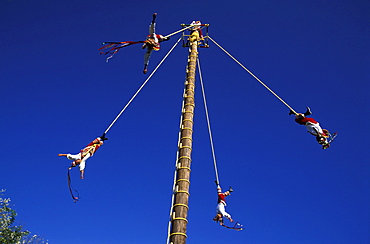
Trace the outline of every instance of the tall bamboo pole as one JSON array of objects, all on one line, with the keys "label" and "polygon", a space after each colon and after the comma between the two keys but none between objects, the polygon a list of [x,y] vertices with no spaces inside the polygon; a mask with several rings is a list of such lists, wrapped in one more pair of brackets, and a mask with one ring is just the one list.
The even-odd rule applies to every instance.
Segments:
[{"label": "tall bamboo pole", "polygon": [[194,97],[195,89],[195,82],[196,66],[198,54],[198,47],[199,35],[198,31],[193,31],[191,34],[189,39],[190,43],[185,86],[183,114],[180,131],[180,141],[178,150],[179,150],[177,162],[177,174],[174,192],[174,202],[172,208],[170,242],[172,244],[185,244],[187,236],[186,231],[187,227],[188,199],[190,195],[189,191],[190,181],[192,142],[193,126],[193,122],[195,103]]}]

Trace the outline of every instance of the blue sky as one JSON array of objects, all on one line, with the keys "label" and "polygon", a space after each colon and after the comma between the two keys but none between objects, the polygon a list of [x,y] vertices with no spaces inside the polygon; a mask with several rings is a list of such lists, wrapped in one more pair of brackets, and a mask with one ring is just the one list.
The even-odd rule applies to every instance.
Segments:
[{"label": "blue sky", "polygon": [[[76,168],[72,173],[73,186],[80,192],[81,200],[74,204],[69,195],[66,176],[69,161],[56,155],[60,153],[76,153],[94,138],[101,135],[148,76],[142,74],[144,50],[138,45],[125,48],[107,63],[97,50],[104,41],[136,41],[145,39],[153,12],[157,12],[157,32],[166,35],[180,29],[180,24],[198,20],[210,24],[210,36],[241,62],[297,111],[301,112],[310,105],[315,119],[332,132],[338,131],[339,135],[330,148],[324,151],[309,134],[288,115],[289,109],[211,42],[209,49],[200,49],[199,54],[209,110],[221,185],[235,190],[228,200],[227,211],[246,228],[240,233],[220,227],[212,221],[215,211],[217,198],[214,182],[215,177],[199,81],[197,76],[193,152],[187,233],[189,243],[334,243],[370,243],[370,204],[368,127],[365,123],[369,120],[370,6],[369,1],[266,1],[113,1],[48,1],[0,0],[1,80],[0,84],[2,120],[0,188],[7,190],[6,196],[11,198],[18,215],[17,219],[27,230],[45,237],[52,243],[166,243],[183,89],[188,51],[179,44],[107,134],[109,139],[87,163],[84,181],[80,180]],[[176,35],[161,45],[161,51],[153,53],[149,67],[150,73],[180,36]]]}]

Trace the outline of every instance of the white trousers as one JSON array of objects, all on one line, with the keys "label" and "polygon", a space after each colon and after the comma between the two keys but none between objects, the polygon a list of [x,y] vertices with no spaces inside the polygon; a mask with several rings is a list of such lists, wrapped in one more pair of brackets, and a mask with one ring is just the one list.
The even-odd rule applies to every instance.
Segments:
[{"label": "white trousers", "polygon": [[[156,23],[151,23],[149,26],[149,37],[155,41],[157,44],[159,40],[158,39],[156,35],[155,30]],[[153,50],[153,48],[147,48],[147,52],[144,55],[144,65],[148,65],[149,63],[150,58]]]},{"label": "white trousers", "polygon": [[149,26],[149,34],[151,38],[153,38],[157,43],[158,41],[158,40],[155,33],[155,29],[156,23],[151,23]]},{"label": "white trousers", "polygon": [[321,134],[323,134],[323,131],[319,124],[320,123],[313,124],[315,123],[307,122],[305,125],[307,130],[309,130],[307,131],[314,135],[317,135],[317,131],[318,132]]},{"label": "white trousers", "polygon": [[225,207],[225,203],[224,205],[221,201],[219,204],[218,202],[217,209],[217,214],[221,214],[222,216],[227,218],[230,219],[231,219],[231,215],[230,214],[226,212]]},{"label": "white trousers", "polygon": [[[86,161],[87,159],[91,157],[91,155],[89,152],[82,160],[80,164],[78,165],[80,170],[81,171],[85,169]],[[81,158],[81,153],[73,155],[71,154],[67,154],[67,158],[70,160],[74,161],[76,160],[80,160]]]}]

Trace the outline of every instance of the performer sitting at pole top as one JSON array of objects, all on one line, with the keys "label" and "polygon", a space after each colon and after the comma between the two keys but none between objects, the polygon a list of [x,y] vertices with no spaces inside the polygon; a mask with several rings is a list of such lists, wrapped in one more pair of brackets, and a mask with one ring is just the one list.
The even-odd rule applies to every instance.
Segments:
[{"label": "performer sitting at pole top", "polygon": [[189,25],[193,25],[193,27],[191,27],[191,32],[196,31],[198,31],[200,40],[204,40],[204,38],[201,27],[202,26],[201,21],[191,21],[193,22]]}]

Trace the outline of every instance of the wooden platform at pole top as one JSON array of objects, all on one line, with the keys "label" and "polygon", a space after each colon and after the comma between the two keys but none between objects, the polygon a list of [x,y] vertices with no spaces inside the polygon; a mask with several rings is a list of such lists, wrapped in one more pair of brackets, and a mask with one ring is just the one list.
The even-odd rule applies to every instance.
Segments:
[{"label": "wooden platform at pole top", "polygon": [[[198,48],[208,48],[210,47],[208,42],[209,38],[208,39],[209,28],[209,24],[201,24],[200,27],[202,29],[203,35],[203,39],[202,37],[199,41],[198,39]],[[182,33],[182,47],[190,47],[190,42],[189,40],[192,33],[192,29],[187,29],[189,30],[184,30]],[[181,24],[182,28],[184,28],[190,26],[190,24]],[[186,31],[190,31],[190,33],[186,35]],[[204,33],[203,31],[204,29]]]}]

